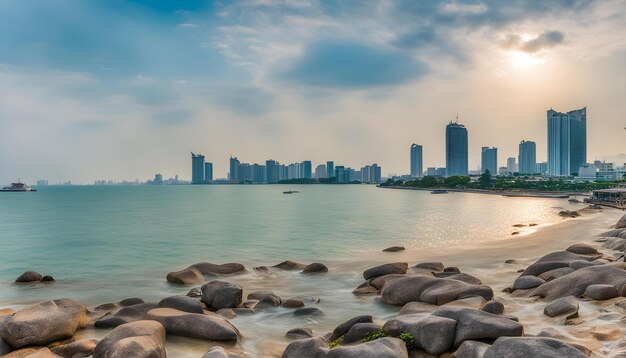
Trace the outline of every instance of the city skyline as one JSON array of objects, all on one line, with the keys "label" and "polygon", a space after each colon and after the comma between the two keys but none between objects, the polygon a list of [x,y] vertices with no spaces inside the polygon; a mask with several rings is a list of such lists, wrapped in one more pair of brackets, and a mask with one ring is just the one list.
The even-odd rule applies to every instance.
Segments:
[{"label": "city skyline", "polygon": [[155,172],[188,177],[188,151],[193,150],[212,157],[216,178],[228,172],[228,162],[214,160],[236,154],[254,164],[275,156],[292,163],[305,158],[319,164],[332,157],[337,163],[381,163],[386,173],[407,173],[410,143],[422,144],[424,169],[445,166],[445,144],[441,142],[442,128],[459,112],[459,120],[470,129],[468,156],[470,170],[480,165],[482,145],[497,147],[501,158],[517,155],[519,141],[526,138],[536,142],[537,163],[547,160],[545,111],[549,108],[567,109],[587,107],[587,114],[595,120],[587,126],[587,160],[626,161],[615,159],[624,149],[626,110],[624,81],[615,80],[626,77],[626,3],[618,1],[497,2],[493,1],[389,2],[376,6],[360,1],[337,3],[288,1],[236,2],[192,1],[163,2],[139,1],[112,2],[63,0],[54,3],[7,0],[0,9],[0,162],[0,182],[48,180],[52,182],[92,182],[96,179],[151,178]]}]

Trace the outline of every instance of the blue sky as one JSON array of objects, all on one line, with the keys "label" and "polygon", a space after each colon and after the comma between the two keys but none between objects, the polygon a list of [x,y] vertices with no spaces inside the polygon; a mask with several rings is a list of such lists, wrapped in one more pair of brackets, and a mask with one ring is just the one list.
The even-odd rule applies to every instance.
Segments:
[{"label": "blue sky", "polygon": [[408,148],[412,142],[423,143],[426,166],[443,166],[443,127],[458,113],[470,132],[470,167],[477,167],[481,145],[500,147],[499,162],[517,154],[517,144],[523,139],[537,141],[540,160],[545,158],[545,111],[552,107],[563,111],[589,106],[589,160],[624,153],[625,83],[615,79],[626,78],[626,5],[621,1],[562,0],[558,1],[308,1],[286,0],[215,1],[61,1],[7,0],[0,9],[0,183],[20,178],[90,182],[96,179],[146,179],[157,173],[189,177],[189,151],[204,153],[215,165],[217,176],[225,176],[228,155],[238,155],[243,161],[260,162],[271,157],[282,162],[309,160],[319,163],[330,159],[355,167],[374,162],[382,164],[384,174],[408,172]]}]

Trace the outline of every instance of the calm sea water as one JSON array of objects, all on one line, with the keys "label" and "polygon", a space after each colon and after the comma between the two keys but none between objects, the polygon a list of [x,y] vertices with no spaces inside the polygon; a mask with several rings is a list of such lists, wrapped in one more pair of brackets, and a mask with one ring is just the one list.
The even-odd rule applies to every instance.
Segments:
[{"label": "calm sea water", "polygon": [[[156,296],[172,291],[164,281],[165,274],[197,262],[241,262],[248,265],[273,264],[287,259],[305,262],[339,262],[378,254],[382,248],[393,245],[413,247],[445,247],[487,240],[509,239],[515,223],[550,223],[558,220],[557,208],[570,206],[566,200],[518,198],[460,193],[433,195],[425,191],[391,190],[365,185],[330,186],[321,185],[289,186],[266,185],[250,186],[217,186],[96,186],[42,187],[38,193],[1,193],[0,201],[0,305],[25,303],[53,297],[70,296],[94,304],[130,296]],[[52,285],[22,286],[13,285],[12,281],[27,269],[55,276],[58,282]],[[284,195],[282,190],[299,190],[300,194]]]}]

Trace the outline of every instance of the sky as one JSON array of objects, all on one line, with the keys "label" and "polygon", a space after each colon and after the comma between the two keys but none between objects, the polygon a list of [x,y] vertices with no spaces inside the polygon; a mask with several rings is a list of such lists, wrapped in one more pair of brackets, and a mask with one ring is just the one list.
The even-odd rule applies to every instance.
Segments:
[{"label": "sky", "polygon": [[481,146],[498,146],[498,165],[505,165],[507,157],[516,156],[520,140],[537,141],[538,161],[546,160],[546,111],[551,108],[563,112],[587,106],[588,159],[626,160],[626,19],[626,2],[618,0],[434,1],[350,1],[250,0],[244,1],[156,0],[62,0],[56,1],[4,0],[0,9],[0,184],[15,180],[90,183],[96,180],[150,179],[156,173],[191,178],[190,152],[204,154],[214,165],[215,177],[226,177],[229,155],[237,156],[242,162],[261,163],[270,158],[286,163],[311,160],[314,166],[328,160],[356,168],[377,162],[384,173],[408,174],[410,145],[415,142],[424,146],[424,167],[445,166],[445,125],[456,118],[469,129],[470,170],[479,166]]}]

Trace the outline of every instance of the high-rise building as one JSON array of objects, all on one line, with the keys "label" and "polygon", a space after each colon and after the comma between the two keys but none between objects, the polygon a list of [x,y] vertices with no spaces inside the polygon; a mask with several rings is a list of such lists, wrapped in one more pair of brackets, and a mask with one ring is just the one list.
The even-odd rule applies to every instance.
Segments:
[{"label": "high-rise building", "polygon": [[487,171],[487,169],[492,176],[497,176],[497,147],[482,147],[481,152],[481,172],[483,173]]},{"label": "high-rise building", "polygon": [[266,181],[267,183],[272,184],[278,183],[279,180],[282,180],[281,175],[281,167],[277,161],[271,159],[266,161]]},{"label": "high-rise building", "polygon": [[468,176],[468,131],[464,125],[457,123],[450,122],[446,128],[446,162],[447,176]]},{"label": "high-rise building", "polygon": [[192,161],[192,184],[200,184],[204,183],[204,162],[205,158],[204,155],[198,154],[194,154],[192,151],[191,155]]},{"label": "high-rise building", "polygon": [[536,170],[537,163],[536,162],[536,143],[532,141],[528,141],[522,140],[519,145],[519,154],[518,156],[519,170],[518,170],[520,174],[533,174],[537,173]]},{"label": "high-rise building", "polygon": [[204,169],[204,180],[205,182],[209,182],[213,181],[213,164],[209,162],[205,162]]},{"label": "high-rise building", "polygon": [[230,157],[229,174],[228,179],[232,182],[238,182],[239,180],[239,172],[238,174],[240,162],[237,158],[238,157]]},{"label": "high-rise building", "polygon": [[252,166],[248,163],[240,163],[238,167],[237,174],[237,182],[242,183],[251,183],[253,178],[252,171]]},{"label": "high-rise building", "polygon": [[380,183],[381,181],[381,166],[380,168],[377,164],[373,164],[371,165],[367,165],[361,168],[361,177],[360,181],[364,183]]},{"label": "high-rise building", "polygon": [[160,174],[155,174],[155,176],[153,180],[153,184],[157,184],[158,185],[163,183],[163,176]]},{"label": "high-rise building", "polygon": [[317,179],[326,178],[328,177],[327,172],[326,165],[322,164],[319,164],[315,169],[315,178]]},{"label": "high-rise building", "polygon": [[266,175],[266,169],[265,165],[257,164],[256,163],[252,165],[252,173],[251,182],[256,184],[261,183],[265,183],[266,181],[265,177]]},{"label": "high-rise building", "polygon": [[332,177],[335,175],[335,171],[334,162],[332,161],[327,161],[326,166],[327,173],[328,177]]},{"label": "high-rise building", "polygon": [[306,160],[301,163],[301,177],[307,179],[311,179],[312,177],[312,165],[311,161]]},{"label": "high-rise building", "polygon": [[336,179],[337,183],[345,183],[349,182],[349,178],[347,178],[346,173],[346,168],[343,166],[336,166],[334,169],[334,175]]},{"label": "high-rise building", "polygon": [[540,162],[542,163],[537,163],[536,168],[536,173],[538,173],[542,175],[547,175],[548,173],[548,163],[546,162]]},{"label": "high-rise building", "polygon": [[423,150],[422,146],[414,143],[410,148],[410,173],[411,177],[423,177]]},{"label": "high-rise building", "polygon": [[587,155],[586,134],[586,107],[584,108],[564,113],[557,112],[551,109],[547,111],[548,139],[548,174],[551,176],[562,176],[577,175],[578,169],[586,164]]},{"label": "high-rise building", "polygon": [[517,164],[516,162],[516,158],[514,157],[511,157],[507,158],[507,165],[506,169],[509,174],[514,174],[512,173],[518,172]]}]

